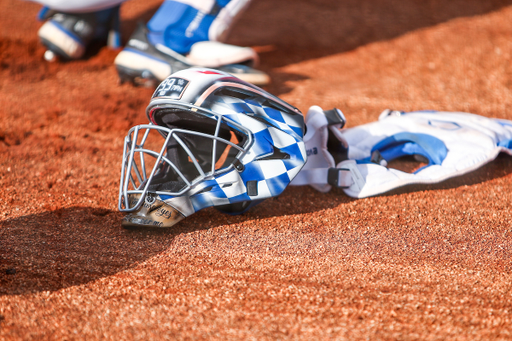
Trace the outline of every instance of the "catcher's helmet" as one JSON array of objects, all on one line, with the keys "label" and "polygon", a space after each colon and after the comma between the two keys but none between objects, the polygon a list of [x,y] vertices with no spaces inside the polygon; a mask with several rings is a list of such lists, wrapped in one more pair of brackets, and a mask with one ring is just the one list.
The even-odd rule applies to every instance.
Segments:
[{"label": "catcher's helmet", "polygon": [[154,93],[146,111],[150,124],[133,127],[125,139],[119,198],[119,211],[130,212],[123,220],[124,227],[145,226],[168,227],[201,209],[212,206],[224,212],[234,214],[242,213],[251,206],[265,199],[279,195],[297,174],[306,162],[306,153],[303,141],[304,129],[304,119],[299,110],[259,88],[238,79],[229,74],[215,70],[194,68],[175,73],[162,82]]}]

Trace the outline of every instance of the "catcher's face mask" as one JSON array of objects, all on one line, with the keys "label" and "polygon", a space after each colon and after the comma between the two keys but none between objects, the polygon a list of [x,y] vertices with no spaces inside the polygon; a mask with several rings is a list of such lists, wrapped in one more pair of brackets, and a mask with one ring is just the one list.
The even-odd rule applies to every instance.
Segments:
[{"label": "catcher's face mask", "polygon": [[[139,224],[161,226],[175,223],[187,216],[191,207],[183,194],[189,192],[204,180],[213,179],[221,174],[234,169],[252,141],[252,136],[248,130],[226,118],[199,108],[187,109],[171,106],[155,108],[151,114],[153,119],[158,125],[140,125],[131,129],[125,139],[119,207],[120,211],[129,212],[140,210],[137,220],[132,222]],[[160,197],[181,197],[180,209],[165,204]],[[149,218],[145,223],[142,214]]]},{"label": "catcher's face mask", "polygon": [[266,199],[280,194],[300,170],[306,161],[306,153],[302,139],[305,121],[299,111],[275,97],[228,74],[206,69],[188,69],[174,74],[158,87],[147,109],[147,114],[151,124],[140,125],[131,129],[125,139],[119,199],[119,210],[128,213],[123,222],[124,227],[147,226],[168,227],[201,209],[212,206],[226,213],[237,214]]}]

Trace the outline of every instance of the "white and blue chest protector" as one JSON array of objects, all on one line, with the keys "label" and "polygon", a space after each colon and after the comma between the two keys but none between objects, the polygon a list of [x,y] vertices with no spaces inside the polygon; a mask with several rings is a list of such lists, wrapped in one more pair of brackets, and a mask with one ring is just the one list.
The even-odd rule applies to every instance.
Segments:
[{"label": "white and blue chest protector", "polygon": [[[290,185],[309,185],[322,192],[328,192],[333,186],[341,188],[351,197],[360,198],[377,195],[405,185],[438,183],[444,180],[470,172],[495,159],[501,151],[512,155],[512,121],[488,118],[468,113],[427,111],[405,112],[386,110],[380,116],[378,121],[351,128],[341,129],[346,121],[343,115],[338,109],[324,111],[316,105],[309,109],[306,117],[307,133],[304,138],[308,156],[306,165]],[[409,173],[387,167],[388,162],[404,156],[413,156],[427,164],[413,173]]]}]

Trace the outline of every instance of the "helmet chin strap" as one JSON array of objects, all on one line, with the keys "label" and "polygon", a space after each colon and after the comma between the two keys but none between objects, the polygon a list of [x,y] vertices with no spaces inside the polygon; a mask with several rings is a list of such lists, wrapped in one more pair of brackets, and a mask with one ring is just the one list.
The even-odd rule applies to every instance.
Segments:
[{"label": "helmet chin strap", "polygon": [[[132,213],[127,214],[123,219],[122,226],[126,228],[141,227],[149,227],[164,228],[172,226],[186,217],[178,210],[164,202],[156,195],[147,194],[144,202],[140,209]],[[130,199],[137,200],[140,196],[140,194],[131,194]]]},{"label": "helmet chin strap", "polygon": [[[321,192],[327,192],[333,187],[342,188],[345,193],[351,197],[360,198],[377,195],[410,184],[432,184],[470,172],[493,160],[501,151],[512,155],[512,121],[493,119],[472,114],[462,113],[426,111],[408,112],[385,110],[379,117],[378,121],[343,130],[344,118],[338,109],[326,111],[314,105],[309,110],[306,117],[307,133],[304,140],[309,160],[290,185],[309,185]],[[411,174],[388,166],[389,162],[405,156],[413,157],[424,164]]]}]

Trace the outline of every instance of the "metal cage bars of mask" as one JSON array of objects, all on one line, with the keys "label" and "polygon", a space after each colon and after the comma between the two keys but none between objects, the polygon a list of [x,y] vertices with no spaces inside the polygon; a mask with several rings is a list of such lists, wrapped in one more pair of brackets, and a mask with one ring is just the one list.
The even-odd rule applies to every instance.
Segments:
[{"label": "metal cage bars of mask", "polygon": [[[246,151],[248,146],[252,145],[252,134],[249,134],[248,130],[232,122],[229,122],[236,126],[247,135],[248,139],[243,148],[234,143],[218,136],[222,122],[225,118],[216,114],[217,120],[215,135],[177,128],[171,129],[151,124],[147,125],[139,125],[130,129],[125,139],[123,154],[118,209],[123,212],[129,212],[137,210],[142,204],[148,191],[152,179],[161,162],[167,163],[184,182],[186,186],[178,192],[170,192],[156,191],[156,194],[180,196],[193,186],[204,179],[218,173],[227,171],[234,166],[232,164],[226,168],[215,171],[217,143],[219,141],[228,145],[238,150],[243,154],[237,156],[238,159],[242,158]],[[194,135],[212,139],[213,141],[211,158],[212,162],[211,170],[206,174],[197,161],[193,153],[181,139],[177,135],[178,133]],[[165,157],[164,154],[171,138],[172,136],[187,154],[194,165],[200,176],[190,182],[172,161]],[[159,153],[149,149],[145,149],[144,146],[151,130],[157,130],[161,135],[165,137],[165,141]],[[157,159],[148,178],[147,174],[144,156],[146,154]],[[141,194],[135,205],[130,208],[129,194]],[[140,157],[141,171],[134,160],[136,152]],[[140,144],[136,144],[139,137],[140,131],[146,129],[143,135]],[[131,171],[133,169],[139,185],[137,185]],[[133,186],[134,190],[127,189],[130,184]],[[139,188],[144,185],[143,189]]]}]

